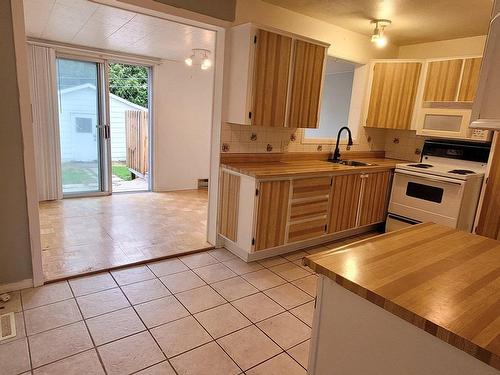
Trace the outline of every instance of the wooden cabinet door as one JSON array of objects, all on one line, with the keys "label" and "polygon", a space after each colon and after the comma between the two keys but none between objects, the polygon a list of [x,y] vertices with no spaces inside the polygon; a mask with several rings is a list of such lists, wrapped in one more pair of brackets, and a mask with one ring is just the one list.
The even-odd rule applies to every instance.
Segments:
[{"label": "wooden cabinet door", "polygon": [[357,223],[357,215],[361,190],[361,174],[353,174],[349,175],[341,175],[333,177],[330,204],[330,208],[328,224],[328,233],[333,233],[349,229],[355,228]]},{"label": "wooden cabinet door", "polygon": [[223,236],[235,242],[237,239],[238,217],[240,186],[240,176],[229,173],[222,170],[220,178],[220,189],[219,200],[220,204],[219,211],[219,233]]},{"label": "wooden cabinet door", "polygon": [[252,89],[252,99],[251,124],[255,126],[285,127],[287,96],[291,55],[292,38],[263,30],[258,30],[257,35],[255,40],[256,44],[254,64],[254,73]]},{"label": "wooden cabinet door", "polygon": [[476,229],[477,234],[495,239],[500,240],[500,157],[500,137],[497,132],[494,149],[492,149],[491,163],[486,187],[479,218],[478,225]]},{"label": "wooden cabinet door", "polygon": [[472,58],[465,59],[459,94],[458,97],[458,101],[463,102],[473,102],[475,98],[476,93],[478,86],[480,69],[482,60],[482,57]]},{"label": "wooden cabinet door", "polygon": [[260,182],[258,186],[257,207],[255,242],[255,251],[283,245],[285,243],[286,227],[288,213],[290,182],[289,180],[283,180],[279,181],[270,181]]},{"label": "wooden cabinet door", "polygon": [[294,46],[291,89],[290,95],[288,127],[295,128],[317,128],[319,120],[319,113],[321,90],[323,79],[323,70],[326,54],[326,47],[300,40],[294,40]]},{"label": "wooden cabinet door", "polygon": [[402,129],[410,129],[420,74],[422,64],[418,62],[393,62],[389,63],[375,63],[373,69],[373,76],[367,117],[365,126],[377,128]]},{"label": "wooden cabinet door", "polygon": [[361,226],[378,223],[384,221],[386,216],[391,178],[391,171],[385,171],[383,172],[371,173],[363,175],[364,180],[364,184],[359,215],[359,226]]},{"label": "wooden cabinet door", "polygon": [[452,60],[433,61],[428,64],[424,93],[424,101],[436,102],[449,101],[456,101],[457,92],[459,86],[461,73],[462,69],[463,59],[454,59]]}]

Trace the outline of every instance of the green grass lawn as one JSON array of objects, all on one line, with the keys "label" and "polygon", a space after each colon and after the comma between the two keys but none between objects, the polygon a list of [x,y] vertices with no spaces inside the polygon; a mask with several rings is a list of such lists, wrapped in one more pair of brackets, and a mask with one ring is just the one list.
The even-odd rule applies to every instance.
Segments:
[{"label": "green grass lawn", "polygon": [[62,181],[64,185],[71,184],[89,184],[95,182],[95,178],[93,177],[87,172],[83,169],[74,166],[62,165]]},{"label": "green grass lawn", "polygon": [[123,180],[128,181],[132,180],[132,175],[128,169],[125,165],[118,164],[114,164],[113,166],[112,164],[112,174],[122,179]]}]

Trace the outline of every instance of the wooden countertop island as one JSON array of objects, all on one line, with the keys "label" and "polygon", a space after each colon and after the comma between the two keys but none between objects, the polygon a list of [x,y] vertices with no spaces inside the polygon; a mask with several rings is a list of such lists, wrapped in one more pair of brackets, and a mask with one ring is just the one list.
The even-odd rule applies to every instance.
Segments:
[{"label": "wooden countertop island", "polygon": [[[500,242],[432,223],[424,223],[304,258],[304,263],[321,275],[311,349],[309,374],[323,374],[326,368],[331,368],[331,373],[346,375],[358,373],[383,374],[498,374],[500,367]],[[333,359],[333,350],[338,347],[339,352],[346,351],[338,360]],[[367,367],[353,360],[356,356],[365,357]],[[358,353],[348,361],[344,358],[354,351]],[[329,347],[330,355],[324,353],[326,341]]]}]

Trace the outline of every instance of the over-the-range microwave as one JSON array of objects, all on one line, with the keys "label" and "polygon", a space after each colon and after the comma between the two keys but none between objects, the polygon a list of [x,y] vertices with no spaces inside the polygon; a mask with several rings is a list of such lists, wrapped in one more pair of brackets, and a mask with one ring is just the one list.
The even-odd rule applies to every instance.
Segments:
[{"label": "over-the-range microwave", "polygon": [[460,108],[421,108],[417,117],[417,135],[433,137],[461,139],[468,140],[487,141],[492,137],[489,131],[481,129],[472,129],[469,127],[471,116],[471,110]]}]

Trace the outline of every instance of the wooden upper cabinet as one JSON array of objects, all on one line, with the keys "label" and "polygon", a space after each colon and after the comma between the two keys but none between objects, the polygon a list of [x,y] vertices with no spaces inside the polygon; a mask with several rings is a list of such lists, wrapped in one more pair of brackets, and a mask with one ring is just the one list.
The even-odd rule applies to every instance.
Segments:
[{"label": "wooden upper cabinet", "polygon": [[330,205],[330,211],[328,223],[328,233],[333,233],[354,228],[357,226],[357,215],[362,182],[361,174],[352,174],[348,175],[333,176]]},{"label": "wooden upper cabinet", "polygon": [[422,64],[419,62],[381,62],[379,63],[374,63],[371,84],[370,96],[365,126],[367,127],[397,129],[411,129],[412,117],[414,109],[416,96]]},{"label": "wooden upper cabinet", "polygon": [[264,30],[258,30],[255,41],[256,43],[254,64],[255,64],[252,90],[253,106],[252,104],[251,124],[255,126],[284,127],[286,116],[287,95],[289,79],[289,71],[291,56],[292,38]]},{"label": "wooden upper cabinet", "polygon": [[391,180],[391,171],[386,171],[384,172],[371,173],[363,175],[364,181],[364,189],[359,212],[359,226],[361,226],[379,223],[385,220],[389,195],[390,184]]},{"label": "wooden upper cabinet", "polygon": [[428,64],[423,100],[432,102],[441,101],[455,101],[456,99],[457,91],[460,83],[463,61],[462,59],[455,59],[451,60],[433,61]]},{"label": "wooden upper cabinet", "polygon": [[323,75],[326,52],[326,47],[319,45],[310,43],[300,40],[295,40],[294,42],[291,89],[290,96],[288,126],[294,128],[317,128],[319,120],[319,113]]},{"label": "wooden upper cabinet", "polygon": [[266,181],[258,183],[257,210],[256,228],[255,239],[255,251],[283,245],[285,242],[286,228],[288,211],[290,184],[290,180],[283,180],[279,181]]},{"label": "wooden upper cabinet", "polygon": [[459,94],[458,95],[458,101],[463,102],[472,102],[474,101],[478,86],[480,70],[482,60],[481,56],[476,58],[469,58],[464,60],[464,65]]}]

